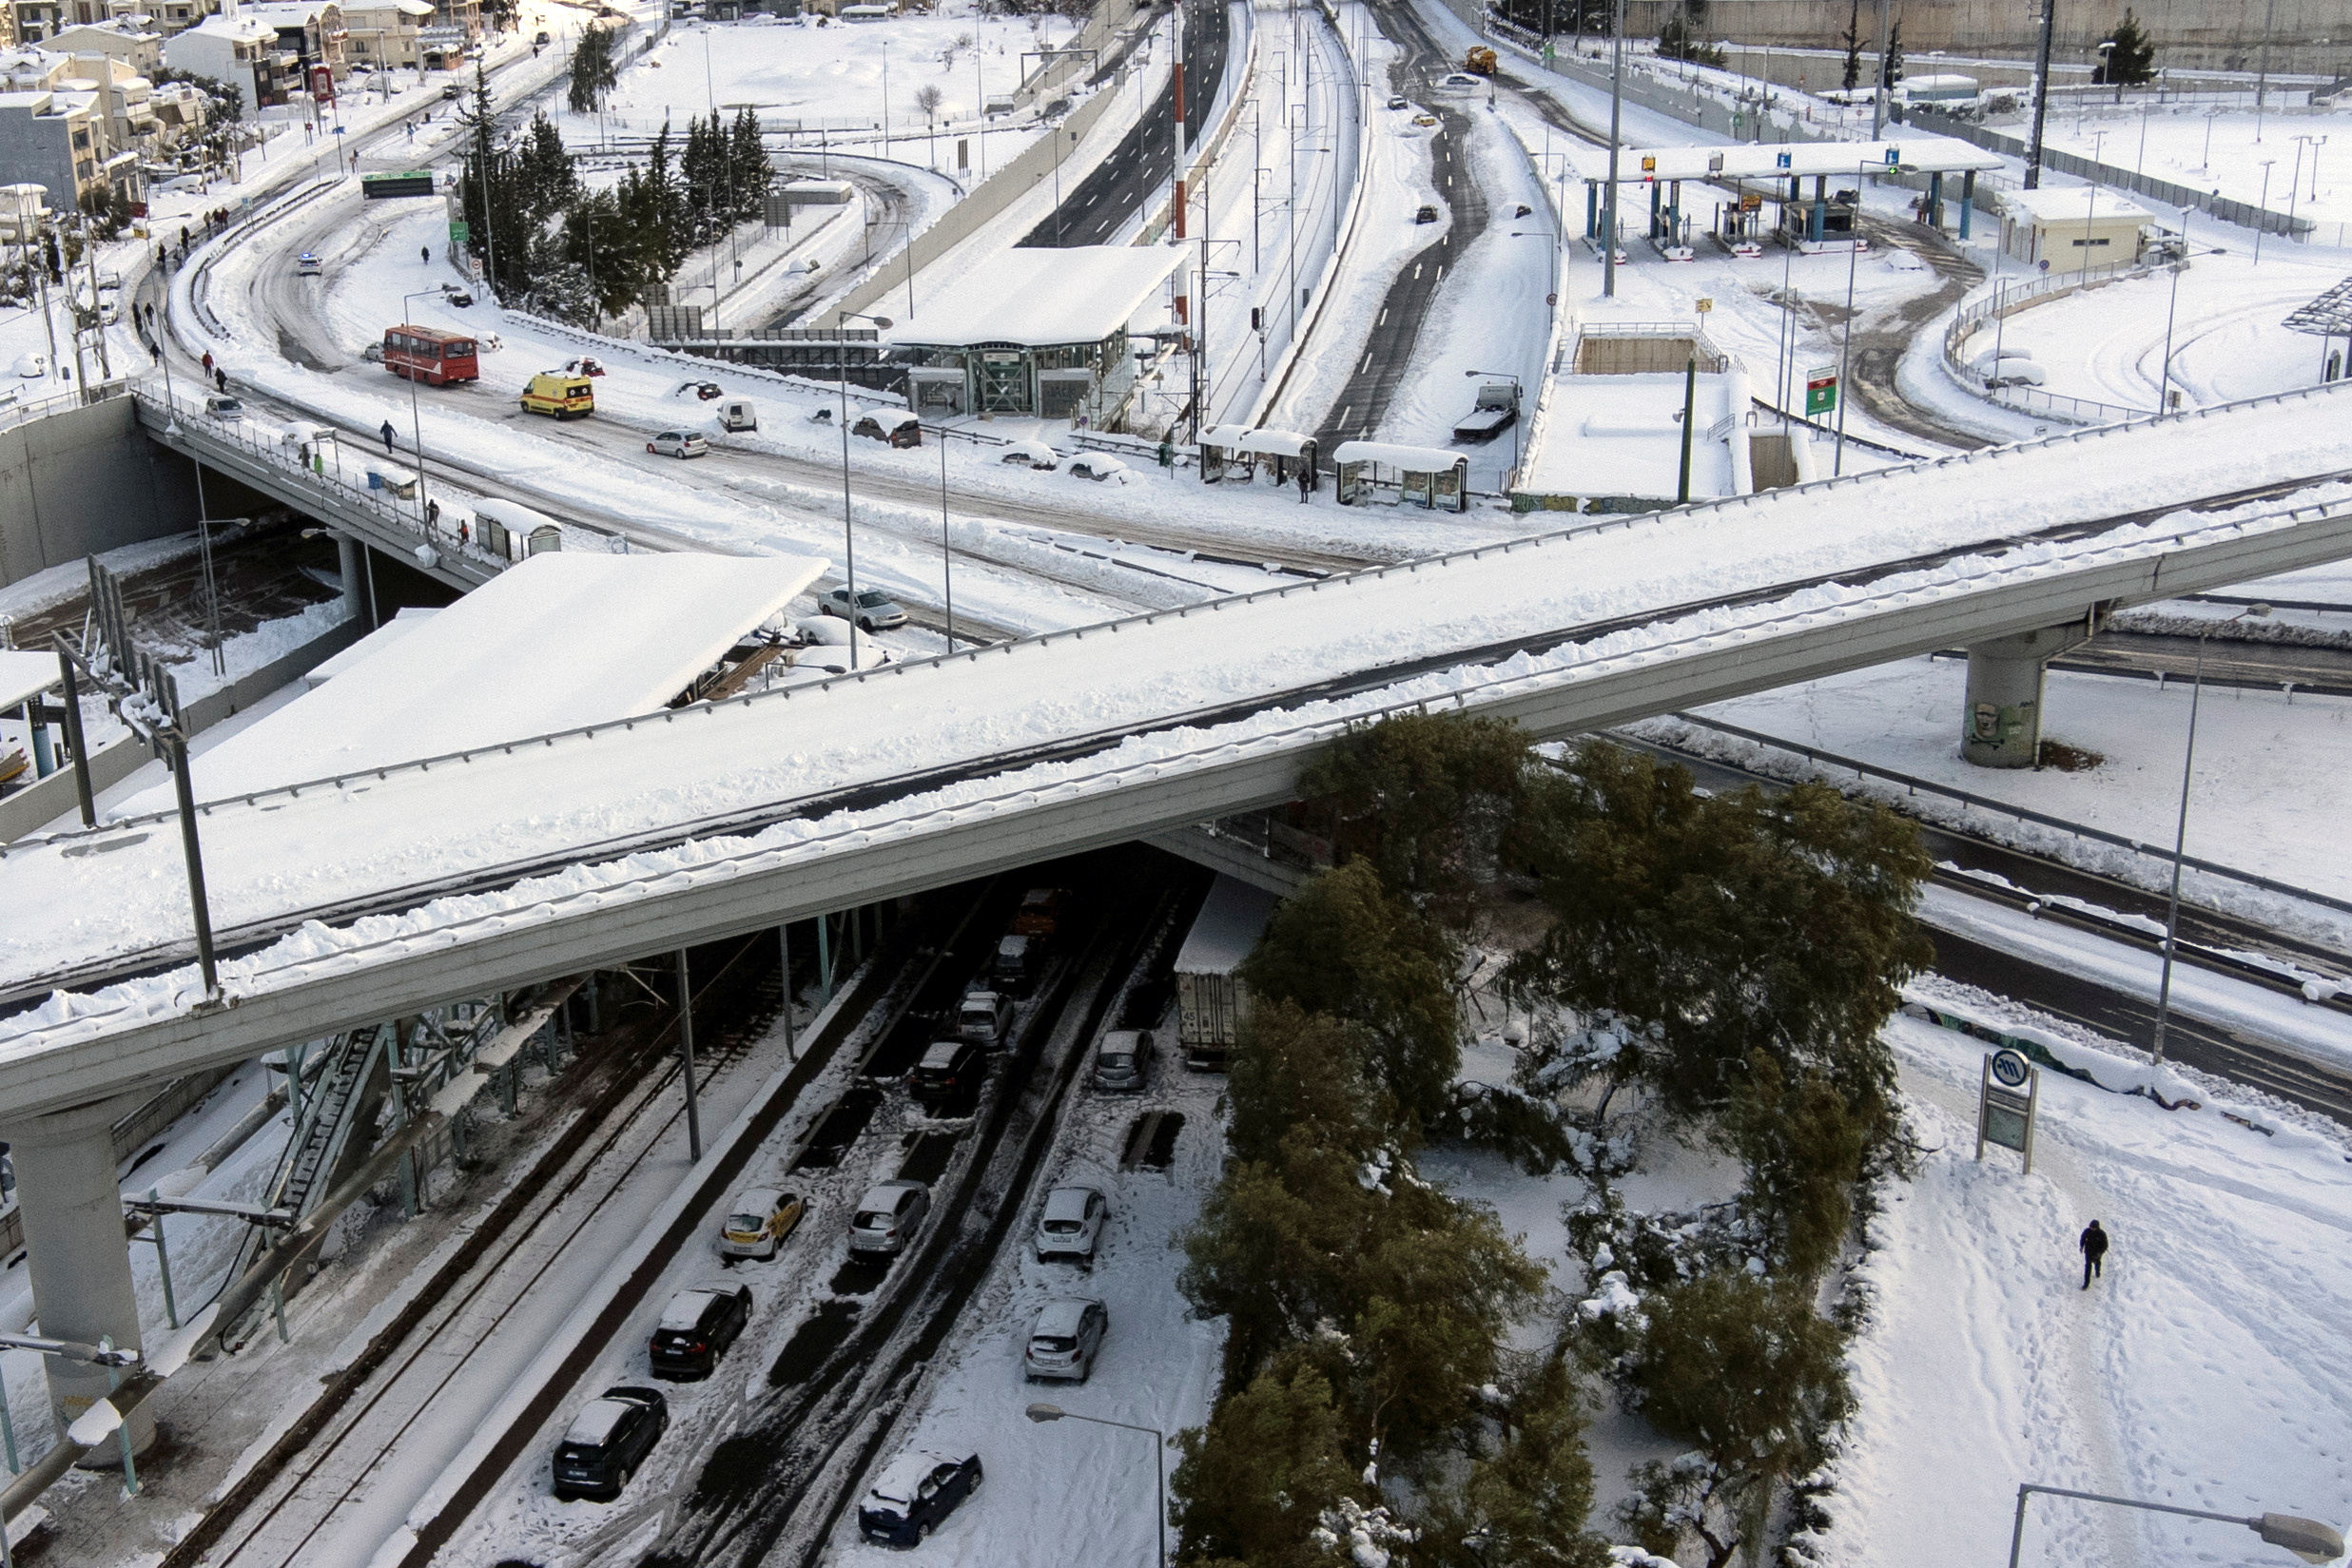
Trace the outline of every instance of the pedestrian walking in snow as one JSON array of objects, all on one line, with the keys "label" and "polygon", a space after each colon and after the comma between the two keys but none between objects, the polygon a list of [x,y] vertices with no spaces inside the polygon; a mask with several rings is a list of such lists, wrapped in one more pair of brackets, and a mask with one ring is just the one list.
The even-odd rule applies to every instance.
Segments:
[{"label": "pedestrian walking in snow", "polygon": [[381,426],[380,432],[388,456],[394,452],[395,430],[388,418]]},{"label": "pedestrian walking in snow", "polygon": [[227,392],[228,384],[224,368],[216,368],[214,373],[218,391],[224,396]]},{"label": "pedestrian walking in snow", "polygon": [[202,357],[201,363],[205,374],[209,376],[213,368],[213,358],[207,350]]},{"label": "pedestrian walking in snow", "polygon": [[2109,1237],[2095,1218],[2079,1235],[2078,1246],[2084,1256],[2084,1279],[2082,1288],[2087,1291],[2094,1276],[2101,1275],[2102,1261],[2109,1246]]}]

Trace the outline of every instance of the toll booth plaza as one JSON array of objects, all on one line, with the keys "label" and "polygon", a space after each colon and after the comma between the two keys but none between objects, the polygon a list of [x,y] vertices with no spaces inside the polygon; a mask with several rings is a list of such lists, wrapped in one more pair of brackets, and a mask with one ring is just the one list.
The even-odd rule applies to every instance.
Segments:
[{"label": "toll booth plaza", "polygon": [[[1618,243],[1637,229],[1662,254],[1707,237],[1730,251],[1775,239],[1806,254],[1849,251],[1856,243],[1855,215],[1863,179],[1894,171],[1926,180],[1917,209],[1920,222],[1971,239],[1977,174],[2002,166],[1999,156],[1953,138],[1930,136],[1892,143],[1738,144],[1658,148],[1620,148],[1618,171],[1619,194]],[[1574,145],[1567,150],[1570,165],[1585,185],[1584,239],[1597,248],[1605,221],[1609,155],[1607,148]]]},{"label": "toll booth plaza", "polygon": [[908,367],[907,401],[918,413],[1069,419],[1085,413],[1098,429],[1105,426],[1132,390],[1137,368],[1128,344],[1130,321],[1150,303],[1155,305],[1166,281],[1190,257],[1183,246],[1012,247],[982,261],[884,335]]},{"label": "toll booth plaza", "polygon": [[[192,759],[193,777],[207,800],[254,793],[319,780],[340,780],[404,765],[410,758],[458,755],[533,736],[642,718],[689,696],[708,699],[735,689],[774,652],[756,634],[827,570],[820,558],[726,556],[679,552],[625,555],[553,552],[532,555],[431,616],[392,619],[359,642],[331,676]],[[171,787],[161,784],[126,803],[132,810],[171,809]]]}]

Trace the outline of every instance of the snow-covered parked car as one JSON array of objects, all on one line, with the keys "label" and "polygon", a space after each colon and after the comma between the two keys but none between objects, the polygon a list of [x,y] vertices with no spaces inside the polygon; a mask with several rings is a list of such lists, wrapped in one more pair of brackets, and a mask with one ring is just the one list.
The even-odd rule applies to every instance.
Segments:
[{"label": "snow-covered parked car", "polygon": [[1040,440],[1019,440],[1009,445],[1000,458],[1001,463],[1011,466],[1024,466],[1034,470],[1050,472],[1058,468],[1060,461],[1059,455],[1050,446]]},{"label": "snow-covered parked car", "polygon": [[1072,1297],[1050,1300],[1037,1314],[1024,1348],[1024,1376],[1028,1380],[1087,1381],[1108,1327],[1107,1307],[1098,1300]]},{"label": "snow-covered parked car", "polygon": [[576,1499],[617,1500],[634,1471],[669,1425],[667,1402],[658,1390],[638,1386],[611,1387],[582,1408],[557,1445],[553,1461],[554,1492],[559,1502]]},{"label": "snow-covered parked car", "polygon": [[1127,483],[1131,471],[1120,458],[1101,454],[1090,453],[1072,458],[1066,471],[1072,477],[1102,482]]},{"label": "snow-covered parked car", "polygon": [[1084,1184],[1055,1188],[1048,1195],[1033,1239],[1034,1253],[1040,1263],[1067,1258],[1091,1266],[1095,1260],[1100,1236],[1108,1212],[1107,1200],[1099,1191]]},{"label": "snow-covered parked car", "polygon": [[984,1474],[978,1455],[958,1459],[934,1451],[916,1450],[898,1456],[877,1478],[859,1505],[859,1528],[865,1539],[903,1546],[917,1545],[982,1485]]}]

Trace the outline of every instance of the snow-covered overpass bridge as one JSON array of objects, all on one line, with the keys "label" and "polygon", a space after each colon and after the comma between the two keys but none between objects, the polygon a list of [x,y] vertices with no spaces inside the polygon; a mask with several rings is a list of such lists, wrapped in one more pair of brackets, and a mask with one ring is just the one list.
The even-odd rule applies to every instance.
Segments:
[{"label": "snow-covered overpass bridge", "polygon": [[498,747],[208,803],[200,820],[228,1005],[198,1006],[175,823],[148,818],[11,847],[0,861],[0,973],[18,1012],[0,1022],[0,1105],[29,1117],[346,1026],[1137,837],[1292,798],[1300,767],[1348,724],[1416,705],[1456,707],[1564,735],[1933,649],[2086,624],[2106,610],[2352,555],[2352,393],[2318,391],[1664,513],[1593,521],[1527,540]]}]

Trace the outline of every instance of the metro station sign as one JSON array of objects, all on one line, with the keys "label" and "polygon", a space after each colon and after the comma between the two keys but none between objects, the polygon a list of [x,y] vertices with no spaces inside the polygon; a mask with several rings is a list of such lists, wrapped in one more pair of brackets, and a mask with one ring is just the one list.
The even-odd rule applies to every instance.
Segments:
[{"label": "metro station sign", "polygon": [[1839,393],[1838,377],[1835,367],[1819,367],[1807,374],[1805,413],[1809,416],[1831,413],[1837,408]]}]

